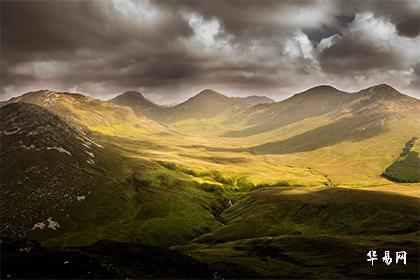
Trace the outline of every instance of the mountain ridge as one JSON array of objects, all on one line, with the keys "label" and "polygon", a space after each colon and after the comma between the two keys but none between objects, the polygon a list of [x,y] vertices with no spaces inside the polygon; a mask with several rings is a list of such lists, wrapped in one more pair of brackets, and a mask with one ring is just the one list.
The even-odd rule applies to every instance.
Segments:
[{"label": "mountain ridge", "polygon": [[55,114],[60,116],[68,123],[80,130],[88,128],[95,128],[93,129],[108,127],[125,123],[130,123],[145,130],[162,130],[163,128],[152,120],[141,115],[136,115],[131,108],[125,106],[121,106],[113,103],[92,98],[79,93],[59,92],[48,90],[38,90],[29,92],[17,97],[14,97],[5,102],[2,106],[13,103],[20,102],[32,103],[46,108]]},{"label": "mountain ridge", "polygon": [[178,104],[171,106],[163,106],[155,103],[140,93],[134,91],[130,91],[117,96],[110,100],[109,101],[119,105],[131,107],[136,114],[140,115],[144,115],[158,121],[171,123],[173,122],[195,118],[208,118],[228,111],[251,106],[261,103],[269,103],[274,101],[267,97],[263,96],[229,97],[221,93],[211,89],[203,89],[197,94]]},{"label": "mountain ridge", "polygon": [[386,110],[389,112],[413,111],[420,107],[420,100],[401,93],[388,85],[384,84],[380,84],[355,92],[345,92],[330,86],[320,86],[309,89],[294,95],[287,99],[274,103],[252,107],[244,112],[240,119],[246,119],[247,128],[241,130],[225,132],[223,135],[229,137],[244,137],[265,132],[288,124],[306,119],[335,113],[339,115],[346,114],[350,112],[365,113],[373,112],[375,110]]}]

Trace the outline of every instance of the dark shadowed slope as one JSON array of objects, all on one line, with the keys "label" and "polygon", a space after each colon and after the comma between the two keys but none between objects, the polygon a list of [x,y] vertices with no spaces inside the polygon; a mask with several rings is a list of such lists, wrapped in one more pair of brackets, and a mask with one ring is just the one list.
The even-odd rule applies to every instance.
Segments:
[{"label": "dark shadowed slope", "polygon": [[92,192],[95,185],[103,175],[97,162],[103,152],[103,147],[72,128],[58,117],[42,107],[26,103],[11,103],[0,108],[0,119],[1,143],[0,147],[1,163],[1,218],[2,235],[17,236],[23,235],[32,230],[47,228],[56,230],[60,225],[55,222],[56,216],[63,208],[86,198]]},{"label": "dark shadowed slope", "polygon": [[231,131],[224,134],[224,136],[233,137],[244,137],[264,132],[295,122],[311,117],[319,116],[341,108],[351,100],[351,96],[330,86],[319,86],[295,95],[288,99],[275,103],[258,105],[250,108],[238,117],[238,121],[245,120],[248,128],[238,131]]},{"label": "dark shadowed slope", "polygon": [[2,257],[1,268],[1,279],[9,278],[16,279],[28,278],[33,279],[147,279],[210,279],[215,277],[215,272],[211,271],[208,266],[178,252],[160,247],[125,243],[117,243],[106,241],[101,241],[89,246],[68,249],[46,248],[34,242],[23,240],[10,241],[4,240],[1,244]]},{"label": "dark shadowed slope", "polygon": [[270,142],[250,148],[250,151],[255,154],[285,154],[301,152],[306,152],[329,146],[331,146],[344,141],[360,141],[374,137],[387,130],[383,122],[387,120],[387,116],[380,114],[372,114],[367,117],[363,116],[354,116],[343,118],[331,123],[313,129],[287,139],[273,142]]},{"label": "dark shadowed slope", "polygon": [[[420,258],[418,234],[419,230],[418,197],[412,197],[389,192],[344,188],[320,188],[316,190],[312,188],[268,188],[258,190],[234,200],[233,206],[224,211],[220,216],[225,222],[225,226],[213,232],[198,238],[189,244],[179,247],[180,251],[188,254],[199,260],[209,264],[227,278],[316,279],[418,279],[420,271],[418,270]],[[390,250],[395,257],[395,251],[406,251],[409,258],[406,266],[393,263],[388,267],[380,260],[372,267],[366,260],[366,253],[375,249],[382,258],[384,250]]]},{"label": "dark shadowed slope", "polygon": [[410,183],[415,183],[420,182],[420,144],[416,142],[418,142],[418,138],[414,137],[409,141],[407,142],[405,146],[398,159],[394,162],[384,171],[383,176],[389,179],[397,182]]}]

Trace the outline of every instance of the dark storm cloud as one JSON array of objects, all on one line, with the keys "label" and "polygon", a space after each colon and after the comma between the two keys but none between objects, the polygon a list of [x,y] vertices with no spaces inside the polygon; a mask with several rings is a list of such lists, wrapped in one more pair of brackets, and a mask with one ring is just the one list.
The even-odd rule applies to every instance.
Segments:
[{"label": "dark storm cloud", "polygon": [[156,43],[167,43],[175,37],[189,35],[191,30],[187,23],[178,17],[165,14],[159,22],[151,27],[134,25],[132,21],[116,13],[110,2],[102,1],[2,1],[2,46],[5,51],[11,51],[10,55],[16,54],[25,55],[36,53],[47,55],[47,52],[68,52],[85,48],[102,51],[111,49],[134,41],[152,41]]},{"label": "dark storm cloud", "polygon": [[74,90],[104,98],[115,93],[135,88],[166,102],[178,101],[202,88],[210,87],[231,93],[244,93],[289,94],[307,87],[323,83],[332,83],[344,89],[365,86],[356,81],[362,80],[367,84],[388,81],[396,85],[402,84],[408,91],[418,79],[418,59],[415,45],[419,40],[419,2],[412,1],[180,1],[1,1],[1,57],[2,99],[38,88],[49,88],[57,90]]}]

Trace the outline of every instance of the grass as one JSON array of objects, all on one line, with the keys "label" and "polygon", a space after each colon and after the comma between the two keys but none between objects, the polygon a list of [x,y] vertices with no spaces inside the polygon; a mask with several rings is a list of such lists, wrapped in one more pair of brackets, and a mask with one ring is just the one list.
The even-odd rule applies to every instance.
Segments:
[{"label": "grass", "polygon": [[[213,232],[199,237],[188,244],[173,247],[180,251],[209,264],[227,278],[347,278],[371,278],[375,277],[406,278],[415,278],[418,274],[419,253],[418,228],[419,219],[418,214],[419,192],[410,193],[417,186],[405,186],[398,189],[400,193],[407,192],[408,197],[385,191],[387,187],[358,189],[348,188],[325,188],[321,189],[305,188],[275,188],[258,190],[237,199],[232,206],[221,215],[226,225]],[[411,265],[386,267],[381,261],[373,268],[366,264],[365,256],[368,251],[374,249],[381,255],[386,250],[397,251],[406,250],[411,257]]]},{"label": "grass", "polygon": [[334,234],[338,235],[347,234],[366,234],[364,235],[410,233],[418,230],[416,225],[420,221],[418,217],[418,198],[411,198],[375,191],[368,191],[361,189],[329,188],[270,188],[258,190],[238,198],[230,208],[223,212],[222,217],[225,222],[225,226],[216,231],[202,236],[195,240],[199,242],[223,242],[242,239],[289,234]]},{"label": "grass", "polygon": [[[283,236],[264,237],[249,239],[243,239],[227,242],[213,244],[193,243],[189,245],[175,248],[180,251],[208,264],[226,278],[276,279],[280,278],[319,279],[401,279],[416,279],[419,275],[417,264],[419,263],[418,240],[410,236],[400,236],[396,239],[385,236],[367,237],[363,236],[335,235],[281,235]],[[384,251],[389,250],[394,253],[404,248],[411,257],[408,266],[394,264],[387,266],[379,259],[372,268],[366,260],[366,254],[374,248],[381,258]]]},{"label": "grass", "polygon": [[219,225],[213,214],[213,209],[222,208],[226,199],[216,193],[205,191],[185,175],[180,174],[156,164],[149,162],[141,166],[134,165],[132,174],[119,183],[107,184],[97,190],[86,203],[90,210],[81,208],[71,210],[74,225],[72,230],[68,230],[63,234],[48,240],[46,244],[63,245],[83,245],[90,244],[99,239],[108,239],[118,241],[135,242],[143,244],[162,245],[167,246],[183,243],[213,229]]}]

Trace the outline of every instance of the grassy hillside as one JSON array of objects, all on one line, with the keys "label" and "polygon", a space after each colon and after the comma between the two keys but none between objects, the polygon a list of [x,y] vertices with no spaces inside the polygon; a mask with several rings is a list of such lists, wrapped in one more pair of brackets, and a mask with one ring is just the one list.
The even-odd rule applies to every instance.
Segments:
[{"label": "grassy hillside", "polygon": [[[405,189],[415,188],[406,186],[399,189],[400,195],[373,188],[369,189],[329,188],[318,189],[306,188],[262,189],[243,196],[234,201],[233,205],[221,214],[225,226],[214,232],[202,236],[194,240],[189,245],[175,247],[180,251],[209,264],[213,268],[226,277],[265,278],[338,278],[342,279],[359,278],[380,278],[384,277],[397,278],[415,278],[418,274],[416,263],[419,263],[418,214],[419,192],[413,198]],[[380,255],[385,250],[395,251],[404,248],[411,257],[411,266],[396,266],[388,267],[378,262],[373,270],[365,261],[365,254],[374,247]]]},{"label": "grassy hillside", "polygon": [[130,159],[118,146],[104,140],[91,133],[89,138],[70,127],[57,116],[38,106],[25,103],[13,103],[1,107],[1,184],[2,236],[26,236],[44,241],[48,244],[65,245],[77,245],[90,244],[98,240],[105,239],[163,245],[180,244],[214,228],[219,225],[213,213],[226,204],[226,198],[218,191],[209,190],[200,183],[193,180],[191,175],[165,167],[158,163],[137,159]]}]

